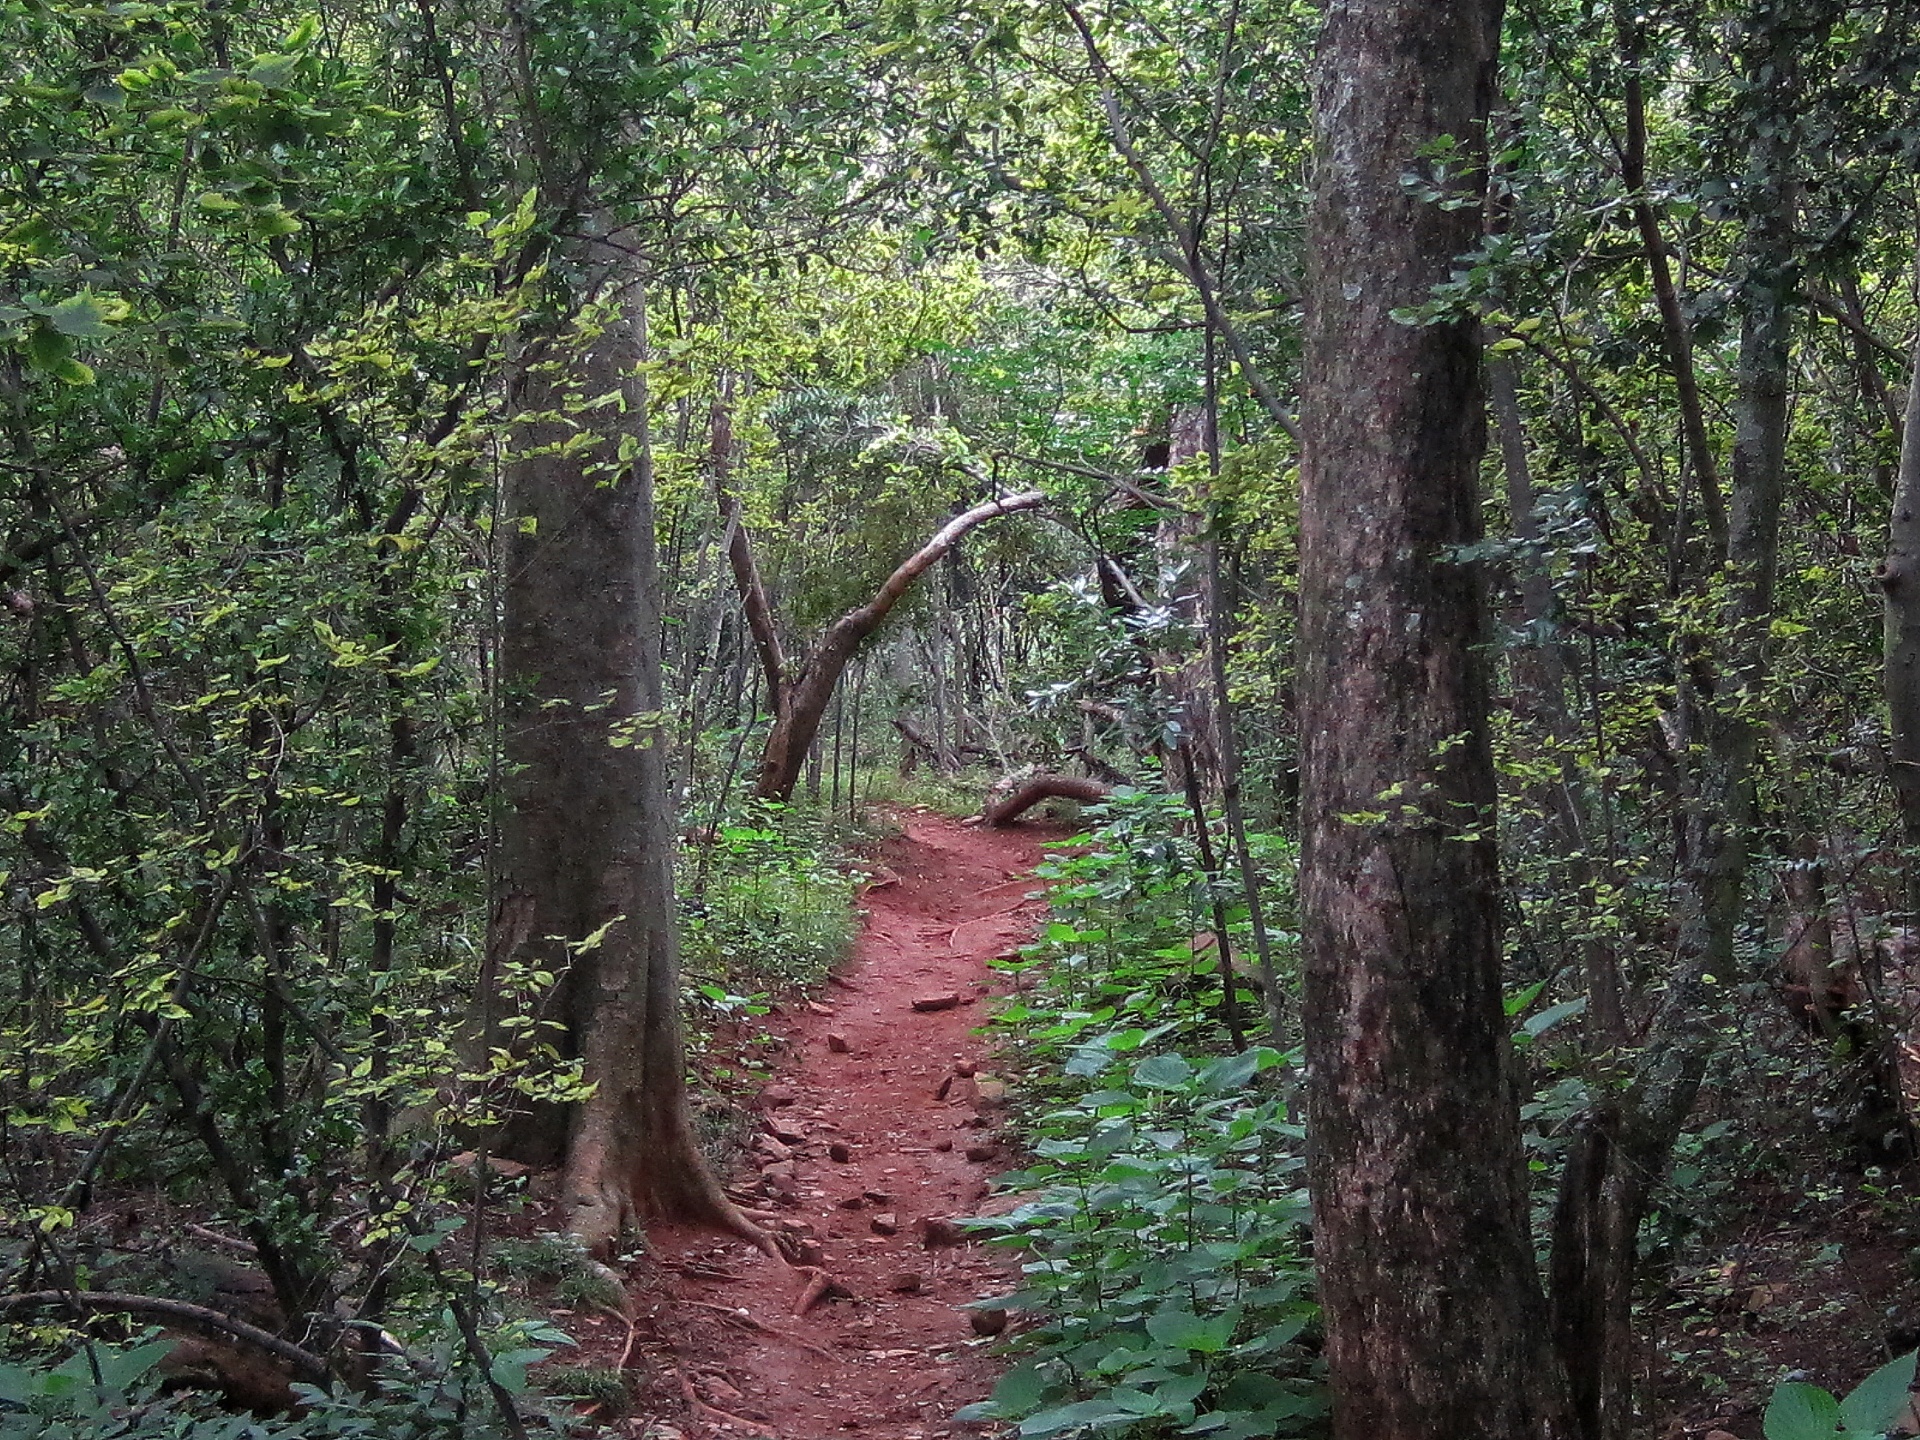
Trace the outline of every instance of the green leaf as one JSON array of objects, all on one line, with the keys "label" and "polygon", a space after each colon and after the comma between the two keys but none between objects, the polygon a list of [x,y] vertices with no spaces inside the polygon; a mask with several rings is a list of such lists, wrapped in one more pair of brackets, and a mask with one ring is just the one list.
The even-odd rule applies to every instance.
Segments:
[{"label": "green leaf", "polygon": [[1819,1387],[1798,1383],[1783,1383],[1776,1388],[1764,1416],[1764,1433],[1767,1440],[1833,1440],[1840,1421],[1840,1406],[1833,1396]]},{"label": "green leaf", "polygon": [[1136,1414],[1116,1407],[1106,1399],[1097,1399],[1076,1402],[1037,1413],[1021,1423],[1017,1432],[1022,1436],[1045,1437],[1082,1427],[1131,1423],[1141,1418]]},{"label": "green leaf", "polygon": [[1587,1005],[1587,997],[1583,995],[1550,1007],[1528,1018],[1521,1027],[1524,1033],[1530,1037],[1537,1038],[1563,1020],[1583,1013]]},{"label": "green leaf", "polygon": [[[118,318],[114,306],[84,292],[59,303],[46,312],[46,323],[51,324],[65,336],[72,336],[77,340],[96,340],[113,333],[113,321]],[[119,313],[125,313],[125,305],[118,305]]]},{"label": "green leaf", "polygon": [[1901,1419],[1909,1403],[1909,1388],[1914,1378],[1919,1350],[1897,1358],[1878,1369],[1849,1394],[1839,1405],[1845,1427],[1851,1431],[1877,1435],[1889,1430]]},{"label": "green leaf", "polygon": [[1049,1388],[1046,1377],[1036,1364],[1030,1362],[1014,1367],[995,1385],[989,1404],[993,1413],[982,1418],[1007,1418],[1029,1412],[1042,1403]]},{"label": "green leaf", "polygon": [[1171,1310],[1158,1313],[1147,1318],[1146,1327],[1150,1335],[1163,1345],[1195,1352],[1211,1354],[1223,1352],[1231,1342],[1239,1317],[1233,1312],[1203,1318],[1187,1311]]},{"label": "green leaf", "polygon": [[248,70],[247,79],[268,89],[289,89],[300,57],[289,55],[269,54],[258,57]]},{"label": "green leaf", "polygon": [[1189,1081],[1194,1073],[1191,1065],[1179,1055],[1152,1056],[1134,1068],[1133,1075],[1136,1082],[1151,1088],[1167,1090],[1178,1089]]}]

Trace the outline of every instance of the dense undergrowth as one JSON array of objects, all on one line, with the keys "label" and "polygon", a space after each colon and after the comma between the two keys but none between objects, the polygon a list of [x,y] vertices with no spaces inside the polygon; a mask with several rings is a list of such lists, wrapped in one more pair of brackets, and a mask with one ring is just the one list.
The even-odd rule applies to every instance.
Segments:
[{"label": "dense undergrowth", "polygon": [[[1204,935],[1218,884],[1235,946],[1250,938],[1245,898],[1223,879],[1209,880],[1175,797],[1123,789],[1089,815],[1093,827],[1039,870],[1050,883],[1053,917],[1038,941],[1007,963],[1018,991],[996,1020],[1029,1097],[1020,1118],[1032,1162],[1002,1180],[1024,1198],[1008,1213],[974,1222],[996,1242],[1020,1252],[1024,1281],[1009,1303],[1031,1319],[1013,1345],[1023,1356],[987,1401],[961,1412],[964,1418],[1016,1420],[1020,1436],[1203,1434],[1228,1440],[1317,1433],[1326,1412],[1317,1382],[1302,1129],[1290,1115],[1292,1057],[1264,1045],[1233,1052],[1222,1017],[1226,997],[1213,938]],[[1290,913],[1284,845],[1264,839],[1267,914]],[[1251,996],[1235,977],[1233,1002],[1246,1010]]]}]

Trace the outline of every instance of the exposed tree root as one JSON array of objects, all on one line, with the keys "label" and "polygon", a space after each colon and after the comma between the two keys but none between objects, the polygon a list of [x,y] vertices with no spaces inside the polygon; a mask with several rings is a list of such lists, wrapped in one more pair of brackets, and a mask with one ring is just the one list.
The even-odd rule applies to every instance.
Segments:
[{"label": "exposed tree root", "polygon": [[757,1319],[738,1308],[692,1299],[681,1299],[675,1303],[711,1310],[742,1326],[778,1339],[829,1360],[839,1359],[829,1350]]},{"label": "exposed tree root", "polygon": [[778,1440],[777,1432],[763,1423],[748,1419],[706,1404],[698,1398],[691,1381],[684,1370],[677,1370],[675,1374],[691,1417],[707,1420],[715,1424],[737,1426],[754,1433]]}]

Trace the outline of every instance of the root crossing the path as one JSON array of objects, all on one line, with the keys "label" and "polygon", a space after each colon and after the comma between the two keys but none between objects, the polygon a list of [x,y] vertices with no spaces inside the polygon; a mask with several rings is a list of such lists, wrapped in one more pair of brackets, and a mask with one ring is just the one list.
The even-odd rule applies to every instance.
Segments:
[{"label": "root crossing the path", "polygon": [[972,1033],[986,1018],[991,958],[1029,940],[1045,910],[1030,875],[1052,830],[968,828],[942,816],[912,810],[880,855],[877,877],[864,896],[864,928],[850,961],[819,1000],[795,1006],[782,1019],[788,1059],[760,1097],[754,1164],[731,1177],[729,1189],[778,1235],[794,1263],[784,1266],[740,1242],[695,1232],[655,1229],[651,1241],[661,1283],[635,1295],[636,1308],[678,1361],[671,1393],[685,1401],[669,1419],[687,1439],[756,1433],[797,1440],[867,1435],[892,1440],[943,1440],[955,1409],[987,1395],[1001,1367],[961,1306],[1014,1287],[1012,1259],[967,1240],[955,1223],[989,1204],[989,1179],[1008,1164],[996,1132],[1007,1099],[984,1038]]}]

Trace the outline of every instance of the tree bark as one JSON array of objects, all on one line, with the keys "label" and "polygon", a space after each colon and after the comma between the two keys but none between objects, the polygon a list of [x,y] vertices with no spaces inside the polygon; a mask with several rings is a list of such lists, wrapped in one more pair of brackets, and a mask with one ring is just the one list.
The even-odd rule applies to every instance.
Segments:
[{"label": "tree bark", "polygon": [[1920,925],[1920,340],[1916,339],[1891,512],[1887,555],[1878,577],[1884,593],[1884,686],[1890,725],[1889,761],[1903,847],[1904,901],[1907,926]]},{"label": "tree bark", "polygon": [[[1485,128],[1494,89],[1501,0],[1434,6],[1411,0],[1339,0],[1326,9],[1315,82],[1317,172],[1310,213],[1299,681],[1304,784],[1302,885],[1311,1185],[1335,1440],[1418,1435],[1555,1440],[1572,1432],[1527,1231],[1523,1156],[1501,991],[1494,778],[1489,744],[1486,604],[1481,573],[1451,553],[1480,539],[1479,465],[1484,445],[1478,327],[1466,322],[1406,325],[1391,312],[1424,304],[1480,234]],[[1418,201],[1400,181],[1439,136],[1452,136],[1466,153],[1454,208]]]},{"label": "tree bark", "polygon": [[[672,871],[673,838],[665,787],[659,612],[651,472],[639,362],[644,352],[644,311],[637,297],[619,297],[597,336],[560,335],[514,378],[517,440],[507,471],[504,511],[507,545],[501,672],[506,788],[495,911],[510,966],[559,976],[541,1017],[557,1027],[536,1036],[582,1064],[592,1095],[575,1104],[535,1103],[508,1123],[502,1151],[534,1165],[564,1164],[562,1194],[568,1226],[597,1254],[611,1248],[630,1219],[654,1215],[710,1224],[764,1240],[723,1196],[695,1144],[686,1102]],[[604,241],[588,240],[580,259],[590,275],[615,276],[620,255]],[[579,445],[580,418],[601,429],[590,445]]]},{"label": "tree bark", "polygon": [[759,799],[784,802],[790,799],[807,755],[844,671],[861,644],[874,633],[911,586],[975,527],[1004,515],[1037,509],[1046,502],[1044,492],[1030,491],[980,504],[953,518],[918,550],[900,563],[871,599],[833,622],[807,658],[803,674],[783,688],[759,765],[756,794]]}]

